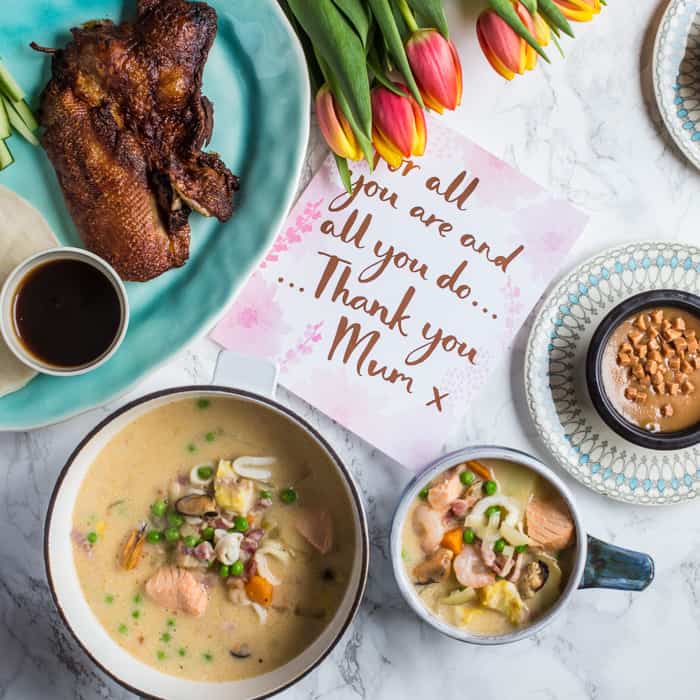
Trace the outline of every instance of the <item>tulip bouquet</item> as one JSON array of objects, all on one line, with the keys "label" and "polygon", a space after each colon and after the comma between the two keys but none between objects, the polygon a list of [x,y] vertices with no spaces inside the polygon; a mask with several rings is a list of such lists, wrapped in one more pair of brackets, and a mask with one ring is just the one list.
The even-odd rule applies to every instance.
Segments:
[{"label": "tulip bouquet", "polygon": [[305,52],[315,98],[315,106],[320,129],[334,154],[343,184],[350,190],[349,161],[367,160],[372,168],[376,153],[394,167],[399,167],[404,158],[423,155],[426,145],[425,108],[441,114],[445,109],[453,110],[460,104],[462,95],[462,71],[457,51],[448,37],[448,29],[441,0],[279,0],[299,36]]},{"label": "tulip bouquet", "polygon": [[569,21],[584,22],[592,20],[606,0],[488,0],[489,7],[480,14],[477,21],[477,35],[482,51],[491,65],[500,75],[509,80],[515,76],[535,67],[539,56],[548,61],[544,48],[553,40],[561,52],[558,40],[562,33],[574,37]]}]

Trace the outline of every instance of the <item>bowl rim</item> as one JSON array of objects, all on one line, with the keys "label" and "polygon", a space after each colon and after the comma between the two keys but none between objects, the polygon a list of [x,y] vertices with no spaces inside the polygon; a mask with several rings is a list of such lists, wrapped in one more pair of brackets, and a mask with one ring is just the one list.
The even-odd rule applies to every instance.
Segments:
[{"label": "bowl rim", "polygon": [[[55,503],[66,476],[81,451],[108,425],[123,414],[141,405],[167,396],[192,394],[219,393],[255,401],[280,412],[310,434],[329,455],[345,479],[358,515],[358,526],[360,554],[360,572],[357,589],[345,619],[331,642],[309,666],[285,683],[270,691],[250,697],[245,700],[265,700],[293,686],[318,667],[335,648],[357,616],[366,589],[369,570],[369,554],[370,550],[367,517],[359,489],[352,474],[325,438],[311,425],[294,411],[271,398],[245,390],[213,384],[172,387],[148,393],[129,402],[118,408],[92,428],[80,441],[68,457],[57,478],[48,504],[44,523],[43,542],[43,554],[45,571],[48,585],[54,605],[64,625],[80,648],[99,669],[125,689],[148,700],[169,700],[165,697],[147,693],[120,678],[116,670],[110,669],[98,661],[72,627],[65,614],[55,587],[51,570],[50,535]],[[226,681],[222,683],[234,683],[237,681]]]},{"label": "bowl rim", "polygon": [[[413,478],[404,491],[393,515],[390,538],[390,552],[395,580],[404,599],[415,613],[424,621],[441,633],[458,641],[479,646],[497,646],[518,642],[539,632],[549,625],[568,603],[572,595],[578,588],[583,577],[588,549],[588,539],[579,511],[572,494],[564,482],[543,462],[526,452],[509,447],[487,444],[479,444],[465,447],[446,454],[429,464]],[[432,613],[420,600],[406,574],[401,555],[401,534],[409,506],[422,487],[438,474],[467,459],[502,459],[530,469],[550,483],[563,498],[574,520],[576,529],[575,560],[565,588],[556,602],[546,613],[522,629],[503,635],[477,635],[448,624]]]},{"label": "bowl rim", "polygon": [[[99,255],[85,249],[72,246],[56,246],[32,254],[16,265],[11,271],[0,289],[0,333],[10,351],[23,364],[36,372],[53,376],[66,377],[81,375],[96,369],[112,358],[122,344],[128,329],[130,317],[130,307],[125,285],[113,267]],[[120,317],[119,326],[110,345],[101,355],[82,365],[64,367],[48,363],[31,353],[23,344],[17,335],[13,313],[14,299],[21,284],[31,273],[42,266],[58,260],[76,260],[84,262],[100,272],[111,284],[118,299],[120,308]]]},{"label": "bowl rim", "polygon": [[652,433],[628,421],[616,410],[606,392],[602,374],[602,359],[611,335],[625,318],[650,306],[664,306],[675,307],[688,312],[700,320],[700,296],[682,290],[670,289],[644,291],[627,298],[612,308],[599,323],[592,337],[587,350],[585,362],[586,384],[590,398],[597,413],[610,429],[623,438],[640,447],[659,451],[684,449],[700,443],[700,422],[680,431]]}]

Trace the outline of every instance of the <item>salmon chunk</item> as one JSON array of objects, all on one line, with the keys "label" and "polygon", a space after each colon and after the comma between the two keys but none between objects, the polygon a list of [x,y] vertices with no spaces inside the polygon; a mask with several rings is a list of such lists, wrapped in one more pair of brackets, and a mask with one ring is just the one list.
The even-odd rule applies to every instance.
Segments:
[{"label": "salmon chunk", "polygon": [[457,467],[446,472],[442,480],[430,488],[427,499],[432,508],[443,512],[447,510],[452,502],[459,498],[464,487],[461,483],[459,475],[461,470]]},{"label": "salmon chunk", "polygon": [[191,614],[196,617],[203,615],[208,605],[208,596],[205,586],[190,572],[177,566],[165,565],[159,568],[148,580],[145,587],[146,593],[154,602],[162,607],[173,610],[179,610]]},{"label": "salmon chunk", "polygon": [[295,520],[295,528],[309,543],[323,555],[327,554],[333,548],[333,523],[331,514],[327,509],[321,508],[302,508]]},{"label": "salmon chunk", "polygon": [[559,500],[544,501],[540,500],[532,500],[528,505],[526,511],[526,527],[528,536],[542,546],[556,550],[564,549],[572,543],[574,536],[574,523],[569,511],[563,501]]}]

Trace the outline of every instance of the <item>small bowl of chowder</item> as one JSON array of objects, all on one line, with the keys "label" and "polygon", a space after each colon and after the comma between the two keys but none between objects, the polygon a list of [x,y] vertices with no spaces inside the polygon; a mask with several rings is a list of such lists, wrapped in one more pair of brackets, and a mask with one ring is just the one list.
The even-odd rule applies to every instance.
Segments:
[{"label": "small bowl of chowder", "polygon": [[602,320],[592,338],[586,360],[586,379],[590,396],[596,410],[605,423],[620,436],[641,447],[657,450],[682,449],[700,443],[700,297],[676,290],[656,290],[635,295],[618,305]]},{"label": "small bowl of chowder", "polygon": [[109,675],[139,696],[183,700],[204,696],[211,700],[252,700],[268,696],[293,684],[319,664],[339,640],[354,617],[364,591],[368,565],[368,537],[363,507],[351,475],[325,440],[301,418],[269,398],[232,388],[199,386],[171,389],[148,395],[116,411],[83,439],[62,471],[51,500],[44,533],[47,579],[59,612],[81,647]]},{"label": "small bowl of chowder", "polygon": [[564,483],[537,459],[519,451],[493,446],[478,446],[454,452],[433,463],[408,486],[396,510],[391,535],[391,552],[395,578],[406,601],[418,616],[444,634],[461,641],[482,645],[494,645],[514,642],[539,632],[563,611],[578,588],[606,588],[641,591],[653,580],[654,566],[650,556],[610,545],[587,534],[574,501]]}]

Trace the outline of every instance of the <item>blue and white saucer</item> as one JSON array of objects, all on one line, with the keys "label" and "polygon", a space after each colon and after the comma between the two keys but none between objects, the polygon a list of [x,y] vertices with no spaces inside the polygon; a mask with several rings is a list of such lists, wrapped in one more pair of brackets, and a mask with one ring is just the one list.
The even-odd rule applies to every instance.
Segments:
[{"label": "blue and white saucer", "polygon": [[652,289],[678,289],[700,295],[700,248],[677,243],[661,242],[643,242],[612,248],[585,262],[565,277],[542,304],[529,338],[525,363],[525,381],[528,406],[539,436],[562,468],[591,489],[617,500],[644,505],[670,504],[695,499],[700,492],[700,446],[663,453],[638,447],[617,435],[600,419],[589,397],[585,377],[585,361],[589,343],[598,324],[612,308],[635,294]]},{"label": "blue and white saucer", "polygon": [[671,0],[660,22],[653,51],[653,81],[656,100],[667,130],[678,147],[696,168],[700,169],[700,0]]}]

